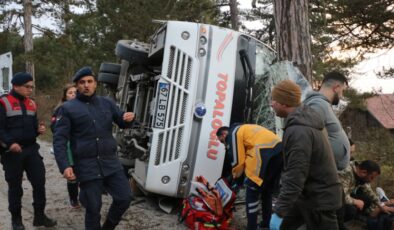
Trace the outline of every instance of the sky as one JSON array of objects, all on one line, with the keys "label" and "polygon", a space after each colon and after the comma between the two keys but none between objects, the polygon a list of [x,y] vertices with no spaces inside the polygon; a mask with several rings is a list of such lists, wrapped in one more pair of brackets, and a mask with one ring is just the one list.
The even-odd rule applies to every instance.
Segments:
[{"label": "sky", "polygon": [[356,89],[361,92],[370,92],[372,91],[381,92],[385,94],[394,94],[394,76],[390,79],[378,79],[376,73],[382,71],[383,67],[387,69],[390,67],[394,69],[394,48],[392,49],[378,52],[374,54],[371,54],[371,57],[361,62],[354,67],[350,76],[351,77],[350,86]]}]

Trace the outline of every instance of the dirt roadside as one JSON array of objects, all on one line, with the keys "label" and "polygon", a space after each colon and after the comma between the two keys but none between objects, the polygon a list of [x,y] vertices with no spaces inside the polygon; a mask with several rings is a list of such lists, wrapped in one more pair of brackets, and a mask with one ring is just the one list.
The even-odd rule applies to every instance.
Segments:
[{"label": "dirt roadside", "polygon": [[[51,229],[72,230],[80,230],[84,229],[84,208],[72,209],[69,207],[66,181],[61,177],[53,155],[50,154],[51,143],[40,141],[41,148],[40,152],[44,159],[46,170],[46,187],[47,201],[46,212],[48,216],[57,220],[58,225]],[[154,197],[136,197],[136,201],[133,201],[132,204],[125,214],[120,224],[117,229],[121,230],[132,229],[178,229],[180,230],[187,229],[183,224],[179,224],[177,213],[167,214],[160,210]],[[7,190],[8,187],[4,179],[4,172],[1,168],[0,173],[0,230],[7,230],[11,229],[11,217],[8,211]],[[24,194],[22,200],[23,209],[22,210],[23,222],[27,230],[34,229],[46,229],[44,228],[35,228],[32,226],[33,218],[32,197],[32,191],[31,186],[25,176],[23,182],[23,190]],[[235,229],[244,229],[246,224],[246,217],[243,203],[236,206],[235,216],[232,225]],[[102,219],[104,219],[112,199],[108,196],[103,196],[103,206],[101,211]]]}]

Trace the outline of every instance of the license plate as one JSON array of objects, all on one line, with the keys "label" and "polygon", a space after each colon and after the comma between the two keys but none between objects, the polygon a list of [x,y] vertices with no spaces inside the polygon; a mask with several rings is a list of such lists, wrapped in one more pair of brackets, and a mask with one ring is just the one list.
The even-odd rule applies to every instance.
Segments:
[{"label": "license plate", "polygon": [[166,115],[168,103],[169,89],[169,83],[159,82],[159,89],[157,103],[155,118],[154,127],[164,129],[165,127]]}]

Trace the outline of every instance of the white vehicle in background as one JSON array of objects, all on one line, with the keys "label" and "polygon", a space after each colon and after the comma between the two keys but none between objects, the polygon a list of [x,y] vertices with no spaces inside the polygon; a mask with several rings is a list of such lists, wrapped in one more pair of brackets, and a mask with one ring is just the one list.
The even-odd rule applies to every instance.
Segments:
[{"label": "white vehicle in background", "polygon": [[[290,64],[277,62],[275,52],[270,48],[256,39],[245,34],[216,26],[188,22],[168,21],[163,23],[153,36],[149,44],[121,39],[116,46],[115,52],[121,64],[102,63],[98,77],[98,81],[104,84],[108,94],[114,97],[121,109],[125,111],[133,111],[136,115],[136,125],[131,129],[115,129],[114,133],[118,142],[118,156],[124,166],[130,168],[131,175],[143,191],[173,197],[186,197],[190,191],[192,182],[196,176],[202,175],[213,184],[221,175],[225,150],[223,145],[216,139],[216,132],[219,127],[238,122],[259,124],[278,132],[280,120],[276,118],[270,107],[270,91],[275,82],[285,78],[293,78],[302,84],[306,82]],[[294,72],[297,76],[288,76]]]},{"label": "white vehicle in background", "polygon": [[11,81],[13,73],[12,72],[12,62],[13,64],[12,53],[10,52],[6,52],[8,53],[1,54],[0,57],[0,95],[2,95],[8,93],[11,89]]}]

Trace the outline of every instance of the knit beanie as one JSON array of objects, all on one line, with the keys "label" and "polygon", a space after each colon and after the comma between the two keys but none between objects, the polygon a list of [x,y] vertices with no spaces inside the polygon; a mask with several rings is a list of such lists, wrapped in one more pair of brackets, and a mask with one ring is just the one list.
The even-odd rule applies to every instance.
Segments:
[{"label": "knit beanie", "polygon": [[274,100],[279,103],[285,105],[292,107],[297,107],[301,102],[301,89],[297,84],[290,80],[282,80],[284,81],[280,81],[277,85],[275,85],[272,91],[272,100]]},{"label": "knit beanie", "polygon": [[26,83],[30,81],[33,81],[33,77],[29,73],[25,72],[17,72],[13,77],[11,81],[12,84],[18,86],[24,85]]},{"label": "knit beanie", "polygon": [[73,78],[73,82],[76,82],[83,77],[87,76],[91,76],[95,77],[95,76],[92,69],[90,68],[92,67],[86,66],[78,70],[75,74]]}]

